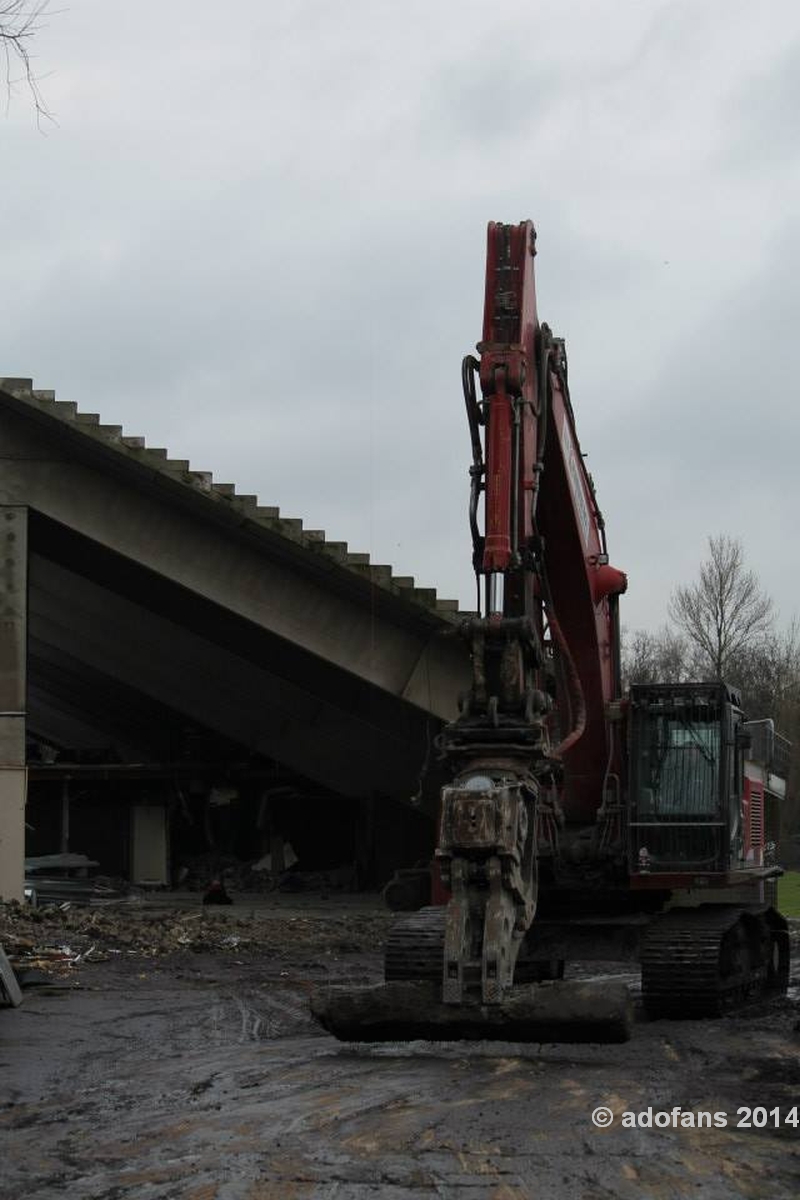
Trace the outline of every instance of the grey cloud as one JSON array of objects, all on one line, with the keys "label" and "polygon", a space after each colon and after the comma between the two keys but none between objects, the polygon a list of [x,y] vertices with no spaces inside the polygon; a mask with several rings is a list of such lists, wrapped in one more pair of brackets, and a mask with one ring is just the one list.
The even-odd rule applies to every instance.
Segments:
[{"label": "grey cloud", "polygon": [[[3,129],[5,185],[0,198],[8,279],[0,301],[4,373],[25,375],[249,492],[469,604],[473,596],[466,518],[468,445],[458,374],[460,359],[480,337],[485,221],[533,218],[539,230],[538,286],[541,316],[567,338],[580,437],[605,511],[613,557],[631,573],[625,623],[660,625],[669,589],[699,560],[707,531],[742,533],[780,607],[791,612],[797,587],[784,514],[797,487],[789,447],[794,417],[787,385],[798,376],[794,344],[796,236],[785,223],[785,178],[798,160],[795,148],[748,171],[748,138],[769,142],[776,119],[770,80],[785,69],[787,35],[742,4],[564,3],[554,18],[526,3],[462,4],[455,23],[448,3],[353,3],[346,16],[325,3],[241,4],[235,30],[220,30],[217,10],[203,4],[145,5],[135,16],[90,0],[53,20],[39,51],[56,69],[50,98],[61,124],[44,139],[17,105]],[[741,54],[767,82],[742,102]],[[153,13],[163,34],[157,45],[146,34]],[[789,3],[779,6],[784,25],[798,22]],[[754,355],[749,344],[758,324],[767,325]]]},{"label": "grey cloud", "polygon": [[796,162],[798,117],[800,110],[800,38],[781,51],[769,65],[746,78],[725,107],[721,119],[728,141],[721,149],[721,160],[728,166],[745,170],[781,169]]}]

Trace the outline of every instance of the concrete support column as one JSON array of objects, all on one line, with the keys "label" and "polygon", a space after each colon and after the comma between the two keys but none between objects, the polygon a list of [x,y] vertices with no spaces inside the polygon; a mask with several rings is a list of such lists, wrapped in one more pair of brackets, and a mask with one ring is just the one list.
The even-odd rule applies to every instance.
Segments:
[{"label": "concrete support column", "polygon": [[25,735],[27,629],[27,572],[28,562],[27,507],[0,504],[0,898],[23,900],[24,877],[26,770]]}]

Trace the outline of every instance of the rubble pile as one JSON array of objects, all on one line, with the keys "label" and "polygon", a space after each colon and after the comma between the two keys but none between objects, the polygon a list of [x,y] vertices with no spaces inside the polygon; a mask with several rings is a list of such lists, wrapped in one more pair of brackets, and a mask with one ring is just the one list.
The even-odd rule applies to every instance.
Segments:
[{"label": "rubble pile", "polygon": [[265,856],[257,860],[243,861],[232,855],[209,853],[182,858],[176,872],[176,881],[181,888],[192,891],[204,891],[214,877],[222,880],[228,890],[248,893],[291,892],[312,891],[316,892],[337,891],[351,892],[357,890],[357,878],[354,864],[347,864],[322,871],[304,871],[294,866],[276,873],[265,866]]},{"label": "rubble pile", "polygon": [[308,916],[271,912],[238,917],[233,911],[171,911],[149,912],[140,908],[96,909],[72,906],[32,908],[13,903],[0,904],[0,942],[15,965],[45,968],[108,960],[116,956],[154,958],[179,953],[220,952],[240,957],[245,954],[283,958],[301,953],[320,958],[334,954],[373,952],[384,941],[392,914],[358,912],[325,916]]}]

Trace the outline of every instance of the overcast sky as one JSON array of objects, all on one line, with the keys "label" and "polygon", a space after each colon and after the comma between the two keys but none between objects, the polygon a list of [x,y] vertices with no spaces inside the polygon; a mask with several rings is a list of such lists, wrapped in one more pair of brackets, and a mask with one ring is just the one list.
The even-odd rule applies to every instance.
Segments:
[{"label": "overcast sky", "polygon": [[558,3],[382,0],[238,0],[226,7],[200,0],[67,0],[33,44],[43,93],[58,122],[39,133],[28,95],[19,87],[1,124],[4,287],[0,296],[0,375],[22,375],[158,446],[294,517],[469,606],[474,598],[467,518],[469,445],[459,379],[460,359],[480,338],[486,221],[534,219],[538,232],[537,282],[540,314],[567,342],[578,431],[605,515],[612,561],[630,574],[622,621],[628,628],[660,626],[671,588],[695,575],[709,533],[737,535],[785,620],[800,609],[798,582],[800,311],[800,5],[790,0],[562,0]]}]

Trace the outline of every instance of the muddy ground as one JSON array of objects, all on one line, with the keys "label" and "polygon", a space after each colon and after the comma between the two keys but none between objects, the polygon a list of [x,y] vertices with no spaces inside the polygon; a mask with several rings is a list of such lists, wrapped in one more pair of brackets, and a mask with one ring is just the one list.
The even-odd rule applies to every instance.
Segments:
[{"label": "muddy ground", "polygon": [[[0,924],[0,936],[30,962],[46,947],[69,946],[69,955],[37,958],[51,983],[27,990],[21,1009],[0,1009],[0,1198],[35,1200],[68,1195],[79,1200],[252,1200],[336,1197],[355,1200],[571,1198],[580,1200],[696,1197],[711,1200],[739,1197],[793,1200],[800,1194],[800,1127],[784,1123],[793,1106],[800,1105],[800,1037],[795,996],[726,1020],[692,1023],[638,1021],[633,1041],[623,1046],[473,1044],[343,1045],[316,1029],[307,1012],[308,993],[321,982],[378,980],[385,916],[371,900],[265,899],[208,916],[192,910],[196,897],[179,910],[95,915],[74,910],[35,927],[19,916]],[[727,1114],[725,1128],[625,1128],[622,1114],[674,1109]],[[767,1110],[766,1128],[736,1128],[742,1106]],[[594,1127],[590,1113],[604,1104],[615,1116],[609,1128]]]}]

